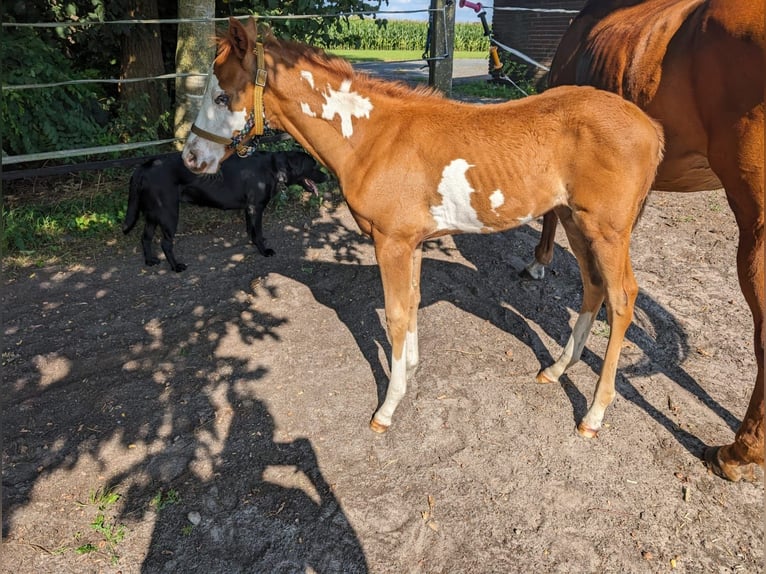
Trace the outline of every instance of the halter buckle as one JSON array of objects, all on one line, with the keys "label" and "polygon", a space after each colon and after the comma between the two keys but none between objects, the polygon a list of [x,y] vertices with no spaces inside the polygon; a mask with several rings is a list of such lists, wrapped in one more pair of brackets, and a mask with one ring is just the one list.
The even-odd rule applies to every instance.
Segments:
[{"label": "halter buckle", "polygon": [[254,79],[254,84],[257,86],[262,88],[266,86],[267,70],[263,69],[257,69]]}]

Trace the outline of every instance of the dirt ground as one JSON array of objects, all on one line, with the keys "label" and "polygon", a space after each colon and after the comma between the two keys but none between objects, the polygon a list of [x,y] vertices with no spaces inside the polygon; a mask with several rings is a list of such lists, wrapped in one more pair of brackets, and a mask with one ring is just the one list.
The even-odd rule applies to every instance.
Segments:
[{"label": "dirt ground", "polygon": [[751,319],[738,287],[734,265],[736,229],[722,191],[687,195],[654,193],[634,236],[633,259],[641,289],[635,320],[624,345],[615,398],[598,439],[579,439],[573,428],[590,403],[608,332],[601,315],[580,362],[557,385],[536,385],[533,375],[556,356],[568,336],[580,298],[579,272],[561,230],[553,266],[542,282],[523,280],[517,276],[539,237],[539,223],[497,235],[452,237],[430,242],[425,249],[420,327],[421,364],[387,434],[372,434],[367,424],[386,387],[389,349],[384,330],[380,279],[370,241],[360,235],[344,204],[326,204],[316,216],[266,221],[267,237],[277,256],[262,258],[248,242],[238,216],[212,233],[179,235],[175,250],[190,268],[182,273],[143,265],[137,233],[110,253],[73,265],[5,273],[3,290],[2,421],[3,573],[168,572],[328,573],[609,572],[756,573],[763,565],[763,472],[755,483],[728,483],[708,472],[699,458],[706,445],[730,442],[749,399],[755,374]]}]

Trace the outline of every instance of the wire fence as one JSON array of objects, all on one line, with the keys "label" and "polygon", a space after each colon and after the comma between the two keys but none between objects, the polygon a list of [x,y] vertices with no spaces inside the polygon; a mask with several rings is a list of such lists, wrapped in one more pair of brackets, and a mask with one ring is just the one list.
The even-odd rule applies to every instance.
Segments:
[{"label": "wire fence", "polygon": [[[70,158],[127,151],[160,146],[183,141],[182,137],[158,140],[45,152],[11,156],[3,154],[0,162],[2,166],[31,162]],[[104,21],[38,22],[1,22],[2,28],[63,28],[117,25],[205,24],[229,21],[228,17],[214,18],[131,19]],[[2,85],[2,91],[7,92],[92,84],[121,84],[143,82],[174,80],[178,78],[199,77],[207,77],[207,73],[171,73],[154,76],[133,78],[73,79],[64,81],[9,85]],[[385,17],[391,15],[411,15],[427,13],[431,22],[435,12],[443,12],[445,8],[437,9],[428,9],[418,10],[394,10],[341,12],[333,14],[269,15],[252,15],[261,20],[268,21],[325,18],[346,18],[356,16]],[[575,10],[513,7],[486,7],[479,5],[483,10],[555,13],[566,13],[577,14]],[[547,70],[545,66],[518,50],[489,38],[492,44],[539,68]],[[442,59],[448,56],[445,48],[445,54],[438,55],[435,59]],[[248,15],[236,17],[242,19],[251,17]]]},{"label": "wire fence", "polygon": [[[54,159],[65,159],[90,155],[114,153],[143,148],[156,147],[182,141],[183,137],[95,147],[53,151],[11,156],[3,154],[0,162],[3,166],[29,162],[42,161]],[[63,28],[117,25],[200,24],[224,22],[229,21],[228,17],[213,18],[132,19],[104,21],[40,22],[1,22],[2,28]],[[156,76],[132,78],[76,79],[54,82],[8,85],[2,85],[2,91],[6,92],[92,84],[122,84],[151,81],[174,80],[178,78],[197,77],[207,78],[208,73],[169,73]],[[428,9],[416,10],[351,11],[328,14],[274,15],[251,15],[263,21],[270,21],[325,18],[345,18],[355,16],[364,16],[385,17],[389,15],[409,15],[438,12],[444,9]],[[235,17],[241,19],[248,19],[250,15]]]}]

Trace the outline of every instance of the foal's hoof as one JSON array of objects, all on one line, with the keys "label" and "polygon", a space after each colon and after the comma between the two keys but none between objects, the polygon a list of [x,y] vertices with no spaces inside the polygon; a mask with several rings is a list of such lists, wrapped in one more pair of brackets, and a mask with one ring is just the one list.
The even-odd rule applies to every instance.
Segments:
[{"label": "foal's hoof", "polygon": [[371,430],[375,432],[380,434],[385,433],[388,429],[390,425],[385,425],[380,423],[373,418],[369,423]]},{"label": "foal's hoof", "polygon": [[596,438],[598,435],[598,429],[594,429],[588,426],[582,422],[580,422],[577,427],[577,431],[579,435],[585,438]]},{"label": "foal's hoof", "polygon": [[716,447],[706,447],[704,454],[704,460],[705,464],[716,476],[733,482],[737,482],[743,479],[747,481],[755,481],[755,475],[753,469],[753,464],[744,465],[728,464],[721,460],[720,454],[723,447],[718,446]]},{"label": "foal's hoof", "polygon": [[544,384],[556,383],[558,380],[551,377],[547,374],[547,369],[543,369],[536,375],[535,379],[537,383]]}]

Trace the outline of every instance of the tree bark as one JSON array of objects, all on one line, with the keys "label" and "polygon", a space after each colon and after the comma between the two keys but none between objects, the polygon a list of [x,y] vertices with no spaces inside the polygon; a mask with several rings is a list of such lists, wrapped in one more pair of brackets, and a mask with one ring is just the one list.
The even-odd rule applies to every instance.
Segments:
[{"label": "tree bark", "polygon": [[[130,27],[129,33],[121,35],[121,79],[158,76],[165,73],[162,52],[160,29],[159,25],[138,24]],[[143,82],[130,82],[121,84],[119,90],[121,103],[125,109],[133,102],[138,102],[144,94],[148,94],[147,108],[137,110],[150,119],[157,118],[167,110],[168,102],[167,90],[164,82],[155,80]],[[158,19],[157,0],[131,0],[127,10],[127,17],[133,19]]]},{"label": "tree bark", "polygon": [[[215,55],[215,26],[212,20],[215,14],[215,0],[178,0],[178,15],[180,19],[189,18],[205,18],[211,21],[203,23],[183,23],[178,25],[178,36],[176,52],[176,74],[205,74],[209,72],[209,68]],[[201,75],[176,78],[176,104],[174,122],[175,137],[183,139],[187,137],[200,106],[200,101],[205,89],[206,78]],[[178,148],[182,146],[184,142],[178,142]]]}]

